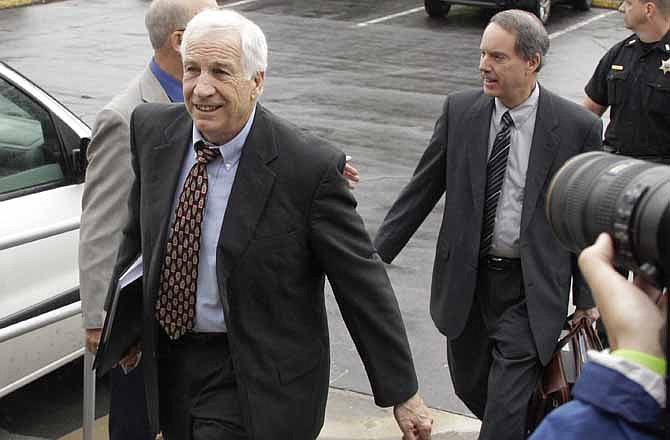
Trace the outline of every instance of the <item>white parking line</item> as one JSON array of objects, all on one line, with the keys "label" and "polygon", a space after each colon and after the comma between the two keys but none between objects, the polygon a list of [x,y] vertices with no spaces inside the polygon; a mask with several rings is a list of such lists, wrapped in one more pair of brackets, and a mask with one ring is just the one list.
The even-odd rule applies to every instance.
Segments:
[{"label": "white parking line", "polygon": [[359,23],[355,26],[361,27],[382,22],[398,17],[412,14],[424,10],[424,7],[419,7],[411,9],[405,11],[393,14],[375,19],[364,22]]},{"label": "white parking line", "polygon": [[222,5],[221,7],[226,8],[228,8],[242,5],[255,2],[259,0],[242,0],[233,3],[227,4]]},{"label": "white parking line", "polygon": [[[619,11],[608,11],[568,27],[560,31],[555,32],[549,35],[549,39],[554,39],[567,33],[578,29],[603,18],[618,12]],[[408,10],[392,14],[356,24],[357,27],[364,27],[369,25],[387,21],[391,19],[416,13],[425,9],[422,7],[417,7]],[[258,0],[244,0],[230,5],[228,6],[233,6],[250,2],[256,1]]]},{"label": "white parking line", "polygon": [[568,27],[560,31],[555,32],[549,35],[550,40],[554,39],[569,32],[576,30],[591,23],[599,20],[607,16],[617,13],[619,11],[609,11],[604,13],[603,13]]}]

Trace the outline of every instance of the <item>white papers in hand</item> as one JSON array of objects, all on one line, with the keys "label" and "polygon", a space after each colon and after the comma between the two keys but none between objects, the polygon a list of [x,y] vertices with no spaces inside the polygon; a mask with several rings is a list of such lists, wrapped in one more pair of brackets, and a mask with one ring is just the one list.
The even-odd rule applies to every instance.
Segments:
[{"label": "white papers in hand", "polygon": [[142,255],[140,254],[137,258],[119,278],[117,286],[117,290],[121,290],[142,276],[143,272]]}]

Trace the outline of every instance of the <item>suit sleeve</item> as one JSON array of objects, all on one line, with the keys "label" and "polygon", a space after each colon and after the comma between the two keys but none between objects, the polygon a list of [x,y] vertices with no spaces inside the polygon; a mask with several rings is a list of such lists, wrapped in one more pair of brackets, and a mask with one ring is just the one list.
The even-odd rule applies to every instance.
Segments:
[{"label": "suit sleeve", "polygon": [[617,54],[616,45],[602,57],[597,66],[592,76],[584,89],[586,95],[592,100],[598,104],[606,107],[610,105],[611,96],[608,96],[608,85],[607,76],[611,70],[611,66]]},{"label": "suit sleeve", "polygon": [[401,192],[384,219],[374,240],[374,244],[383,261],[390,263],[402,249],[422,223],[433,208],[446,189],[446,162],[448,107],[448,97],[444,104],[442,114],[435,125],[433,134],[428,146],[418,164],[410,181]]},{"label": "suit sleeve", "polygon": [[120,232],[127,219],[127,199],[132,179],[132,172],[130,162],[129,129],[127,119],[115,110],[107,108],[98,113],[87,155],[89,162],[86,173],[86,180],[83,192],[79,250],[80,290],[85,328],[98,328],[102,326],[103,303],[110,283],[120,241]]},{"label": "suit sleeve", "polygon": [[[583,277],[578,267],[576,255],[571,255],[571,261],[573,284],[573,302],[575,306],[580,309],[586,309],[596,307],[590,290]],[[582,152],[597,151],[602,148],[602,120],[599,118],[592,122],[582,148]]]},{"label": "suit sleeve", "polygon": [[344,155],[337,164],[334,160],[326,169],[313,199],[310,215],[310,243],[319,265],[325,270],[344,320],[364,364],[377,405],[390,406],[406,401],[417,392],[418,386],[408,341],[397,301],[383,264],[372,245],[361,218],[356,211],[356,202],[339,170],[344,164]]}]

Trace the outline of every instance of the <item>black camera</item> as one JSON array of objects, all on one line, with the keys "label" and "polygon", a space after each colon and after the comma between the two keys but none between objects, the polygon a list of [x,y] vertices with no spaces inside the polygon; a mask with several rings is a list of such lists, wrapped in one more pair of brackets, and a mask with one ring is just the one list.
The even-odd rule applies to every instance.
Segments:
[{"label": "black camera", "polygon": [[590,152],[573,157],[562,166],[551,181],[547,195],[546,214],[556,236],[562,244],[576,254],[593,243],[600,233],[607,232],[614,238],[616,256],[615,265],[634,271],[660,286],[670,286],[670,166],[602,152]]}]

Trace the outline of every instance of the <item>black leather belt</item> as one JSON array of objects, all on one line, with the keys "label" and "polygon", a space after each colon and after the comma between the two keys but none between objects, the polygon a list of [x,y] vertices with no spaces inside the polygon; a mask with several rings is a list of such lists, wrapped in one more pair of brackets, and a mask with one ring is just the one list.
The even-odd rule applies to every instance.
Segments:
[{"label": "black leather belt", "polygon": [[482,258],[482,262],[485,264],[488,269],[501,271],[504,270],[511,270],[520,268],[521,264],[520,259],[516,258],[508,258],[489,255]]},{"label": "black leather belt", "polygon": [[206,344],[222,342],[227,341],[227,332],[188,332],[183,335],[175,341],[170,341],[173,343],[198,344]]},{"label": "black leather belt", "polygon": [[188,332],[175,340],[171,340],[162,329],[159,329],[160,334],[158,342],[157,356],[165,359],[170,357],[173,352],[179,352],[184,349],[191,348],[204,349],[208,348],[219,349],[229,347],[228,337],[226,332]]}]

